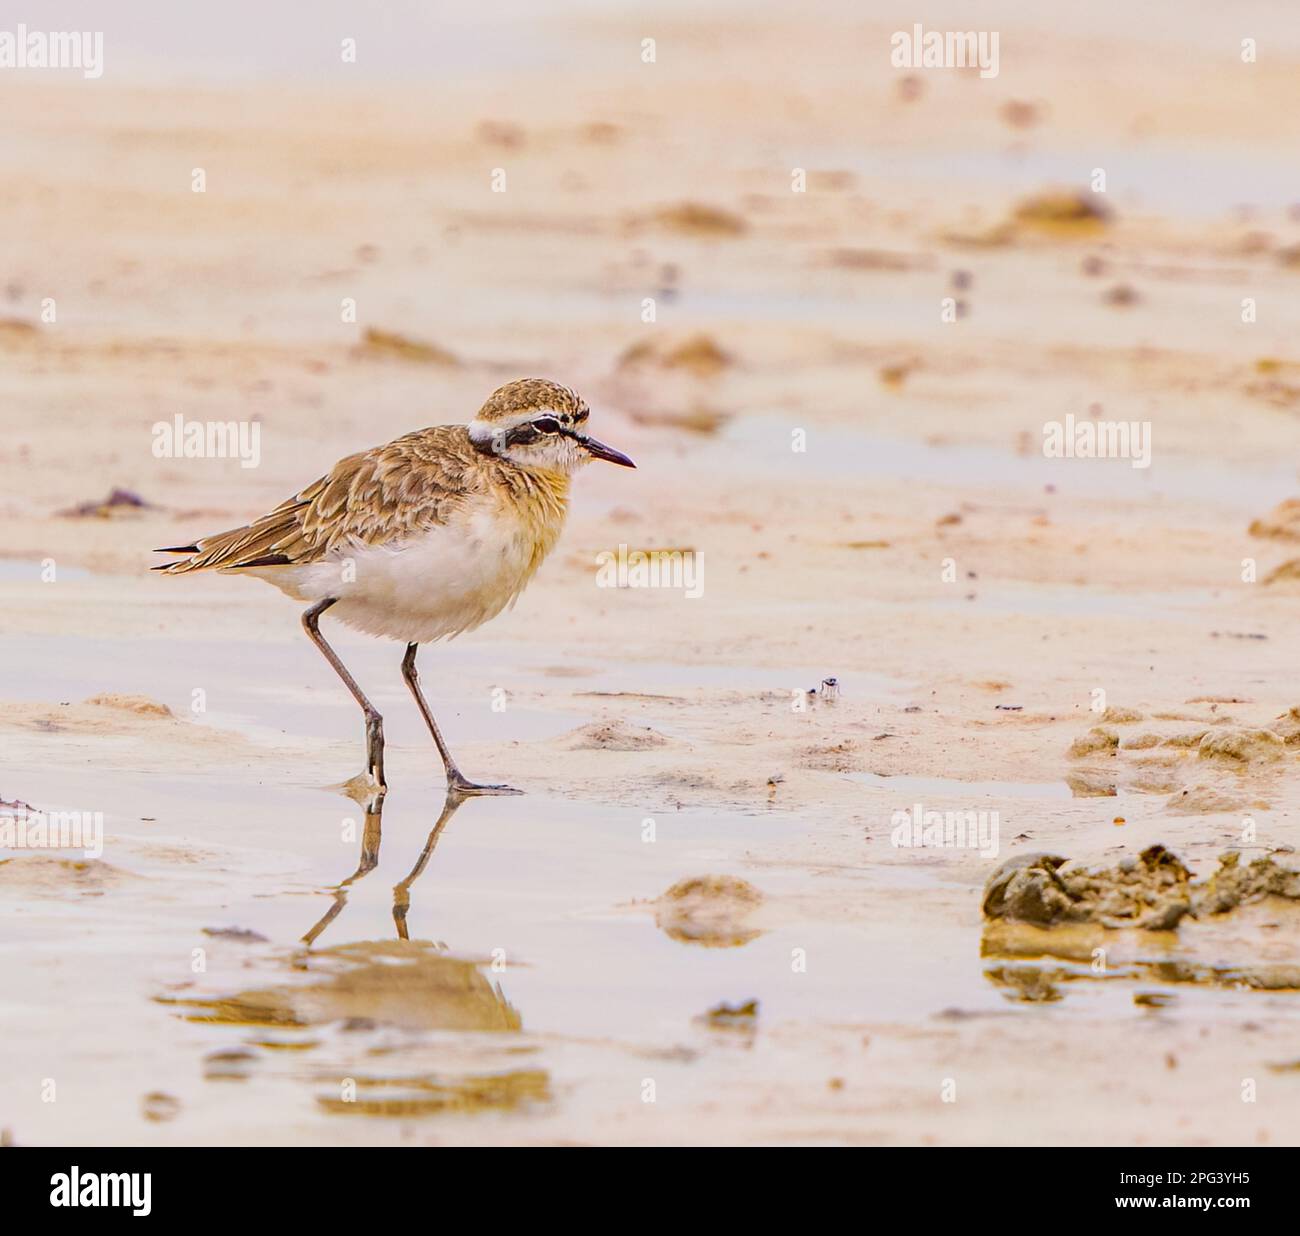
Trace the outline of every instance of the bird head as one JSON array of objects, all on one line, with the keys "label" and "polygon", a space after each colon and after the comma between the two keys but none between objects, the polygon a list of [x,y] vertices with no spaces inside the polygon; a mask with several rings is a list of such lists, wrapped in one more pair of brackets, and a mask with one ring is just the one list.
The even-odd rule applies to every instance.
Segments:
[{"label": "bird head", "polygon": [[627,467],[636,467],[631,458],[589,436],[586,431],[589,409],[585,401],[569,388],[545,379],[520,379],[500,387],[489,397],[468,427],[471,440],[479,450],[499,456],[516,466],[569,474],[596,458]]}]

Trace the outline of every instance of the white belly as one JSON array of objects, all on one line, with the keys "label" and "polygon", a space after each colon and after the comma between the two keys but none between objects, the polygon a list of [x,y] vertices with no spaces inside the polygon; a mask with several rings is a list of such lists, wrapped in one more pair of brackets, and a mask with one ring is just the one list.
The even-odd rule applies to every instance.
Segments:
[{"label": "white belly", "polygon": [[302,566],[274,566],[247,570],[298,600],[312,604],[331,596],[339,599],[328,612],[356,629],[401,641],[422,643],[460,634],[490,619],[515,600],[539,562],[535,542],[521,526],[485,510],[453,525],[439,526],[404,544],[387,547],[354,546],[322,561]]}]

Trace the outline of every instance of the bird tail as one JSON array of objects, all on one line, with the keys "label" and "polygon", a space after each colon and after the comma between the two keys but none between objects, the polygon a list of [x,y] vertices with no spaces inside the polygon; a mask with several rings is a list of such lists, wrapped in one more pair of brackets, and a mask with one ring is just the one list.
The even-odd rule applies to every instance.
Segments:
[{"label": "bird tail", "polygon": [[171,574],[179,574],[206,569],[231,570],[261,566],[290,564],[294,559],[279,549],[279,544],[298,530],[297,522],[286,512],[279,520],[269,516],[248,525],[199,539],[192,545],[159,549],[154,552],[190,555],[175,561],[155,566],[153,570]]}]

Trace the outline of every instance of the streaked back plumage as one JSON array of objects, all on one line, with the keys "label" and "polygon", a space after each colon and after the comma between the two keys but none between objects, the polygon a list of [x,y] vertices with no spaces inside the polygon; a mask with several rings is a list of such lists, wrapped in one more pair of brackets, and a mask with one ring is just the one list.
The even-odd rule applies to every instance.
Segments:
[{"label": "streaked back plumage", "polygon": [[[389,443],[339,460],[330,472],[250,524],[196,540],[190,556],[154,569],[172,574],[209,569],[231,571],[256,567],[311,563],[358,546],[399,545],[413,535],[447,524],[475,498],[498,493],[517,506],[549,550],[566,512],[568,476],[516,465],[470,437],[471,427],[450,425],[414,431]],[[509,425],[545,409],[566,426],[580,426],[588,416],[587,404],[571,389],[545,379],[522,379],[499,387],[480,409],[475,422],[484,425]]]}]

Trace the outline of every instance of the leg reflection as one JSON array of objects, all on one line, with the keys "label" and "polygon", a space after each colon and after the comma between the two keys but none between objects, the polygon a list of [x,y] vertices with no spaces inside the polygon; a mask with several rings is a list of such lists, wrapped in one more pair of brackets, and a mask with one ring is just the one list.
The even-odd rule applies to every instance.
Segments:
[{"label": "leg reflection", "polygon": [[342,910],[346,904],[350,886],[374,869],[378,862],[381,839],[384,795],[378,794],[371,797],[365,808],[365,816],[359,861],[356,870],[335,888],[333,904],[322,917],[301,939],[309,947]]},{"label": "leg reflection", "polygon": [[407,877],[394,887],[393,916],[399,938],[408,940],[407,918],[410,902],[410,887],[424,871],[443,830],[452,817],[466,799],[472,796],[453,787],[449,789],[440,815],[428,837],[416,863]]},{"label": "leg reflection", "polygon": [[[332,905],[301,939],[309,948],[341,912],[347,903],[350,887],[376,867],[380,851],[384,794],[376,794],[367,802],[359,861],[355,871],[335,887]],[[453,815],[466,800],[475,795],[450,788],[447,794],[441,811],[412,870],[395,888],[392,913],[398,936],[404,940],[409,939],[406,922],[410,903],[410,888],[425,870],[441,834]]]}]

